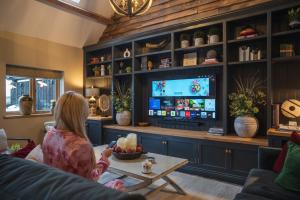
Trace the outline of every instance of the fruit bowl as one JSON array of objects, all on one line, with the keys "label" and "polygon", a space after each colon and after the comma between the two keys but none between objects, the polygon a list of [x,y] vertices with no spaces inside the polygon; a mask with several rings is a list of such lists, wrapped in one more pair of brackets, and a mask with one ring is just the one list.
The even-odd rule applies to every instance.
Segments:
[{"label": "fruit bowl", "polygon": [[113,150],[112,154],[118,159],[123,160],[131,160],[135,159],[140,158],[142,154],[145,154],[145,152],[143,152],[143,150],[142,146],[138,144],[136,148],[133,151],[132,149],[128,151],[124,150],[123,150],[119,147],[117,145],[116,141],[113,141],[109,144],[109,148],[112,148]]},{"label": "fruit bowl", "polygon": [[144,152],[138,152],[128,153],[124,153],[120,152],[122,153],[113,152],[113,154],[117,159],[124,160],[131,160],[140,158],[143,153]]}]

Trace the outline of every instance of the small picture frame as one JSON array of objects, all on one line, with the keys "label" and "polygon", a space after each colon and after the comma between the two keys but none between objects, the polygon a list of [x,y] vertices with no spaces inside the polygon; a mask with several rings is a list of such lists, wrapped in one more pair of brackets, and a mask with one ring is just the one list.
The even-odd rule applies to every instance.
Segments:
[{"label": "small picture frame", "polygon": [[183,62],[183,66],[196,66],[197,64],[197,53],[195,52],[191,53],[188,53],[184,54]]}]

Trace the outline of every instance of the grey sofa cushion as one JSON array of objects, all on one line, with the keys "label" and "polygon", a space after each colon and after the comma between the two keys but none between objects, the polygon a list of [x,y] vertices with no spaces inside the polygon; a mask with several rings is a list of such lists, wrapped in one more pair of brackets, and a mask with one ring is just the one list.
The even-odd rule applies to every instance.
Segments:
[{"label": "grey sofa cushion", "polygon": [[277,174],[272,171],[268,170],[256,169],[252,169],[249,174],[243,189],[241,193],[246,193],[253,194],[259,196],[260,196],[274,200],[300,200],[300,193],[292,192],[284,189],[275,183],[274,181],[277,176]]},{"label": "grey sofa cushion", "polygon": [[243,193],[239,193],[235,196],[234,200],[271,200],[271,199],[260,196],[255,195],[253,194]]},{"label": "grey sofa cushion", "polygon": [[104,186],[98,183],[94,182],[73,174],[67,173],[58,169],[50,167],[46,165],[36,163],[26,160],[12,157],[5,155],[0,155],[0,190],[1,200],[4,194],[6,199],[32,199],[30,200],[39,199],[48,199],[63,200],[67,199],[78,200],[86,199],[93,200],[98,200],[102,199],[109,200],[128,200],[126,199],[144,200],[145,198],[139,195],[130,195],[126,193],[122,193]]}]

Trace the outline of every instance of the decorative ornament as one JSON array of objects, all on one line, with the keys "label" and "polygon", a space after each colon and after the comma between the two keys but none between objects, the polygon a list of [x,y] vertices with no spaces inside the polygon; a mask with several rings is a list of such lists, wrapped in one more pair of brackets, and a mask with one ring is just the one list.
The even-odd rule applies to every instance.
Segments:
[{"label": "decorative ornament", "polygon": [[131,53],[127,47],[126,50],[125,50],[123,55],[125,59],[126,58],[129,58],[131,55]]},{"label": "decorative ornament", "polygon": [[281,111],[282,113],[285,117],[294,119],[295,118],[300,117],[300,101],[295,99],[290,99],[285,101],[284,101],[281,106]]},{"label": "decorative ornament", "polygon": [[109,0],[110,3],[113,10],[118,14],[123,16],[127,16],[131,17],[137,15],[141,15],[148,11],[152,4],[153,0]]},{"label": "decorative ornament", "polygon": [[98,100],[99,108],[101,111],[102,112],[107,112],[109,111],[111,107],[111,104],[110,97],[107,95],[104,94],[100,96]]}]

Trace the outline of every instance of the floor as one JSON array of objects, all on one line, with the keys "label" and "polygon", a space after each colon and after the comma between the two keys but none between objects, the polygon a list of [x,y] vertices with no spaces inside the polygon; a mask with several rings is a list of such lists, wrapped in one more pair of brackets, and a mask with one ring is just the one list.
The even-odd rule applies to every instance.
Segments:
[{"label": "floor", "polygon": [[235,185],[215,180],[193,175],[186,174],[178,172],[173,172],[169,177],[173,179],[176,183],[184,189],[188,195],[184,196],[168,192],[162,191],[153,195],[154,196],[149,196],[148,200],[166,199],[175,200],[232,200],[235,196],[235,195],[241,191],[242,187],[238,185]]}]

